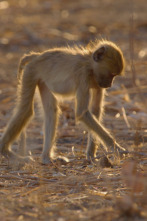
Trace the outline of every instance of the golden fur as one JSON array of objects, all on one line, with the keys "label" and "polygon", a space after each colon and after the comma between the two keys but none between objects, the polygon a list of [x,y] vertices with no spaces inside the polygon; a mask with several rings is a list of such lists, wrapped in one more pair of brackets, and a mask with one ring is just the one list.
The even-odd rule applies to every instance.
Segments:
[{"label": "golden fur", "polygon": [[123,73],[124,69],[124,59],[121,49],[113,43],[109,41],[102,40],[102,41],[91,42],[87,47],[78,47],[56,48],[45,51],[41,53],[37,53],[33,52],[23,57],[20,62],[18,77],[18,95],[17,104],[13,115],[0,141],[0,152],[5,156],[26,161],[30,158],[26,157],[21,157],[15,154],[10,148],[10,146],[15,139],[19,136],[26,126],[33,113],[33,100],[36,87],[38,86],[40,92],[44,113],[45,134],[44,143],[44,147],[42,155],[42,162],[46,164],[49,163],[53,153],[53,148],[55,140],[56,130],[58,118],[58,100],[60,96],[65,97],[75,97],[76,103],[76,120],[84,123],[89,132],[89,136],[87,150],[87,159],[90,160],[94,158],[96,154],[96,145],[94,139],[98,140],[111,149],[124,150],[101,124],[101,117],[103,110],[103,103],[105,88],[110,87],[112,84],[114,77]]}]

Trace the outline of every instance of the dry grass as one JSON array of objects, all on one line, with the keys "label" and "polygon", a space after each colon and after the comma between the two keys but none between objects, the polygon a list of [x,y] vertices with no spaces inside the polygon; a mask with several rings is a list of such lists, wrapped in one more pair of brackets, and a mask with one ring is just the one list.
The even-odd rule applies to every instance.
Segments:
[{"label": "dry grass", "polygon": [[[16,95],[16,72],[19,59],[22,54],[32,50],[38,51],[43,50],[53,45],[59,45],[69,43],[73,44],[74,40],[85,43],[99,35],[104,36],[120,45],[124,52],[126,59],[126,74],[125,78],[118,79],[110,90],[106,99],[106,104],[104,122],[105,126],[114,134],[118,141],[129,150],[130,154],[127,154],[123,160],[116,159],[113,168],[107,167],[101,158],[99,158],[97,165],[86,163],[84,151],[86,147],[87,138],[87,133],[74,123],[74,104],[68,102],[61,104],[62,114],[59,125],[57,146],[60,154],[68,157],[71,161],[65,165],[60,162],[54,162],[50,165],[46,166],[40,163],[40,157],[42,146],[42,136],[41,117],[37,116],[31,123],[27,130],[28,134],[27,146],[36,160],[33,164],[27,164],[22,167],[15,162],[9,162],[5,159],[1,157],[0,166],[0,220],[5,221],[20,220],[55,220],[59,221],[80,220],[146,220],[147,216],[147,122],[146,102],[147,88],[146,50],[147,34],[146,14],[147,6],[145,0],[138,1],[134,0],[134,13],[133,27],[130,28],[130,23],[131,3],[129,6],[127,0],[113,1],[82,0],[76,1],[59,0],[55,1],[35,0],[30,1],[24,0],[0,1],[1,26],[0,41],[0,135],[4,132],[4,127],[10,118]],[[103,152],[101,148],[98,152],[98,156],[103,158]],[[17,150],[17,142],[12,147]],[[130,32],[133,33],[130,37]]]}]

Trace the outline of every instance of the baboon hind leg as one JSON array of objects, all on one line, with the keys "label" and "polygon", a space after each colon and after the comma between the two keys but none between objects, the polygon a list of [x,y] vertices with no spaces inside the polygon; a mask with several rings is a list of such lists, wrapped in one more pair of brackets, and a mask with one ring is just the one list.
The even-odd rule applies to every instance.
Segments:
[{"label": "baboon hind leg", "polygon": [[9,123],[1,139],[0,140],[0,151],[5,157],[23,161],[23,160],[27,162],[27,161],[31,158],[27,157],[24,158],[20,156],[15,154],[11,149],[11,145],[14,140],[18,137],[23,129],[24,129],[33,113],[33,99],[35,91],[36,86],[36,82],[34,78],[32,77],[34,76],[32,72],[31,72],[29,68],[25,68],[20,84],[18,86],[18,91],[17,104],[10,122]]},{"label": "baboon hind leg", "polygon": [[19,153],[21,156],[25,156],[26,154],[26,132],[27,131],[23,130],[20,135],[18,143],[19,149]]},{"label": "baboon hind leg", "polygon": [[54,145],[56,133],[56,131],[58,120],[58,107],[56,99],[53,94],[52,94],[48,88],[45,83],[41,82],[40,81],[38,85],[41,98],[44,112],[44,145],[42,155],[42,162],[43,164],[47,164],[51,162],[51,158],[53,157],[54,153]]},{"label": "baboon hind leg", "polygon": [[54,151],[55,144],[56,132],[58,121],[58,111],[59,113],[58,103],[55,97],[50,91],[46,85],[45,83],[41,82],[40,81],[38,85],[40,93],[43,107],[44,111],[44,133],[45,131],[44,140],[44,145],[42,155],[42,163],[44,164],[48,164],[52,161],[50,160],[59,160],[64,163],[67,162],[69,162],[68,158],[61,156],[56,156],[56,154]]}]

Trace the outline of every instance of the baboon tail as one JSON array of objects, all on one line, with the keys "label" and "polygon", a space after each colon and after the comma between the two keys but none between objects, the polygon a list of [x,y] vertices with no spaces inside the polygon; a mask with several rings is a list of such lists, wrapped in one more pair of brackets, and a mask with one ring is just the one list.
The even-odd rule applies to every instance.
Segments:
[{"label": "baboon tail", "polygon": [[30,62],[35,58],[36,58],[37,54],[33,53],[34,54],[24,55],[20,61],[18,70],[17,79],[20,80],[22,73],[23,70],[25,65]]}]

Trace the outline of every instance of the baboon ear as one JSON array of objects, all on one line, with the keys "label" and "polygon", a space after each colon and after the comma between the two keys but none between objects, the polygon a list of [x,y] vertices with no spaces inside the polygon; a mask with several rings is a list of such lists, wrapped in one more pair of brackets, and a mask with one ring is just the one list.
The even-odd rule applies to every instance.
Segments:
[{"label": "baboon ear", "polygon": [[101,47],[97,50],[94,52],[93,57],[94,61],[98,62],[98,61],[102,60],[102,59],[104,56],[106,49],[103,45],[102,47]]}]

